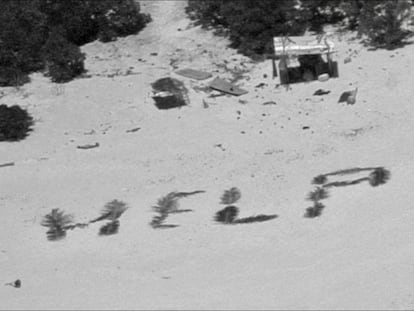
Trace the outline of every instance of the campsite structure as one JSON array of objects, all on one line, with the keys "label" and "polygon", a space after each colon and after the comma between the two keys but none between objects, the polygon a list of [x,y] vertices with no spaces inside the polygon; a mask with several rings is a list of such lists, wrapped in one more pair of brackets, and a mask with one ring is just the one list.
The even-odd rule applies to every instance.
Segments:
[{"label": "campsite structure", "polygon": [[274,53],[275,59],[279,59],[278,73],[274,62],[274,76],[279,75],[281,84],[288,84],[294,82],[298,82],[315,80],[327,74],[331,77],[335,78],[339,76],[338,71],[338,63],[332,59],[335,52],[334,43],[328,39],[326,35],[319,35],[317,36],[308,36],[274,37],[273,41],[274,45]]}]

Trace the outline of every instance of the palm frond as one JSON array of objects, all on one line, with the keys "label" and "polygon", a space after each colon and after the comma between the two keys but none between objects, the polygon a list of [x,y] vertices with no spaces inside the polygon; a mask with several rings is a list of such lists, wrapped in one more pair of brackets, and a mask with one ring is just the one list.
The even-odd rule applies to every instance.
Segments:
[{"label": "palm frond", "polygon": [[222,223],[229,224],[234,222],[239,212],[238,208],[235,206],[228,206],[223,209],[217,212],[214,218],[215,221]]},{"label": "palm frond", "polygon": [[108,223],[100,228],[99,235],[110,235],[118,233],[119,228],[120,224],[118,220],[115,220]]},{"label": "palm frond", "polygon": [[243,224],[259,222],[263,222],[268,221],[274,219],[278,217],[279,216],[275,214],[271,215],[258,214],[260,215],[246,217],[244,218],[237,219],[233,222],[236,224]]},{"label": "palm frond", "polygon": [[66,214],[58,209],[52,209],[51,213],[45,215],[41,223],[42,226],[49,228],[47,232],[47,238],[51,241],[55,241],[63,239],[66,235],[66,229],[73,224],[73,216]]},{"label": "palm frond", "polygon": [[241,198],[241,194],[240,190],[236,187],[232,187],[231,189],[225,191],[221,198],[221,204],[228,205],[234,204],[235,203]]},{"label": "palm frond", "polygon": [[45,215],[41,223],[41,225],[47,227],[51,229],[63,229],[67,226],[72,224],[73,222],[73,217],[70,215],[66,214],[62,211],[59,211],[59,209],[52,209],[51,213]]},{"label": "palm frond", "polygon": [[176,195],[176,192],[170,192],[170,193],[163,197],[158,200],[156,205],[152,207],[155,211],[161,214],[167,214],[178,209],[178,199]]},{"label": "palm frond", "polygon": [[113,221],[116,220],[129,208],[125,202],[121,201],[119,201],[115,199],[105,204],[99,217],[95,219],[90,221],[90,223],[93,223],[99,221],[105,220],[109,220]]},{"label": "palm frond", "polygon": [[48,240],[53,241],[58,241],[66,237],[66,230],[58,228],[53,228],[55,229],[51,229],[46,232],[47,238]]},{"label": "palm frond", "polygon": [[315,184],[322,184],[326,183],[327,179],[328,178],[324,175],[319,175],[315,177],[314,176],[312,183]]},{"label": "palm frond", "polygon": [[314,206],[310,207],[307,208],[304,217],[309,218],[313,218],[317,217],[321,215],[322,211],[325,207],[322,203],[318,202],[315,202]]},{"label": "palm frond", "polygon": [[316,202],[321,200],[324,199],[328,198],[329,195],[327,190],[321,187],[317,187],[314,191],[312,191],[309,193],[307,198],[308,200]]},{"label": "palm frond", "polygon": [[369,181],[370,185],[374,187],[384,184],[390,179],[391,173],[387,170],[381,167],[382,168],[376,168],[369,176]]}]

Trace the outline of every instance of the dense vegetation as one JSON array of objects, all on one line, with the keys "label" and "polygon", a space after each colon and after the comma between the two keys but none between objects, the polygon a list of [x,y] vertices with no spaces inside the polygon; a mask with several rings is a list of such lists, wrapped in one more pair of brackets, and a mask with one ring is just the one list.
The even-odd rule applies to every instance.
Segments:
[{"label": "dense vegetation", "polygon": [[104,41],[110,41],[119,36],[124,36],[139,32],[150,20],[150,16],[140,13],[140,6],[133,0],[102,0],[98,1],[90,0],[2,0],[2,8],[0,12],[0,63],[0,86],[7,86],[20,85],[28,81],[27,75],[33,71],[44,70],[56,82],[66,82],[84,71],[83,63],[84,57],[80,50],[79,46],[97,39]]},{"label": "dense vegetation", "polygon": [[4,104],[0,105],[0,141],[18,141],[26,138],[30,131],[32,130],[31,127],[33,124],[33,119],[31,115],[24,109],[17,105],[9,107]]},{"label": "dense vegetation", "polygon": [[353,30],[358,30],[359,34],[366,36],[368,44],[377,47],[392,48],[401,43],[408,33],[402,29],[402,23],[410,12],[411,0],[374,0],[370,1],[356,0],[307,0],[303,1],[291,0],[253,0],[249,1],[227,0],[190,0],[186,11],[193,20],[205,27],[213,27],[227,34],[230,38],[232,47],[236,48],[241,52],[248,55],[272,53],[272,37],[288,35],[302,35],[306,30],[321,31],[326,24],[335,24],[341,22],[343,26]]}]

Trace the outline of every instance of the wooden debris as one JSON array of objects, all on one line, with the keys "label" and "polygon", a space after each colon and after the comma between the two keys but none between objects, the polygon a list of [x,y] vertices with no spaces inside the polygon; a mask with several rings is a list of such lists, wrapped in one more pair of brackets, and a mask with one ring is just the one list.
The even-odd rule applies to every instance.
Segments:
[{"label": "wooden debris", "polygon": [[217,77],[211,82],[210,87],[211,88],[215,90],[221,91],[221,92],[233,95],[238,96],[248,93],[249,92],[245,90],[240,88],[235,85]]},{"label": "wooden debris", "polygon": [[356,90],[351,91],[347,91],[342,93],[339,99],[338,103],[347,102],[348,105],[352,105],[355,104],[356,100],[356,96],[358,91],[358,88],[354,89]]},{"label": "wooden debris", "polygon": [[93,144],[81,145],[77,146],[78,149],[89,149],[96,148],[100,146],[99,143],[97,143]]},{"label": "wooden debris", "polygon": [[138,127],[136,128],[135,128],[125,131],[128,133],[136,132],[142,128]]},{"label": "wooden debris", "polygon": [[329,90],[317,89],[319,90],[315,91],[313,95],[315,96],[319,96],[329,94],[330,92]]}]

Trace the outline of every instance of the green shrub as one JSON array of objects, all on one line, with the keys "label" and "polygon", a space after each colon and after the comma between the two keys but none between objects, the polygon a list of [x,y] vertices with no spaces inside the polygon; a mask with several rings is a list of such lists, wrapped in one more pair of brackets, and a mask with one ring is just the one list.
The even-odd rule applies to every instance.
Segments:
[{"label": "green shrub", "polygon": [[360,12],[359,25],[359,33],[367,36],[367,43],[372,46],[377,47],[392,48],[400,46],[409,33],[408,31],[402,28],[403,22],[407,19],[410,14],[411,8],[411,1],[403,0],[372,0],[368,1],[365,1]]},{"label": "green shrub", "polygon": [[[60,82],[69,81],[84,71],[83,58],[78,46],[90,42],[99,38],[104,41],[113,40],[117,37],[137,33],[150,21],[149,15],[141,14],[139,4],[132,0],[103,0],[97,1],[85,0],[2,0],[0,14],[0,86],[16,86],[27,82],[29,73],[46,68],[53,81]],[[57,45],[57,50],[52,49]]]},{"label": "green shrub", "polygon": [[140,13],[140,4],[132,0],[107,0],[107,8],[105,13],[99,17],[99,30],[98,37],[100,40],[105,42],[114,40],[117,36],[125,36],[137,33],[144,28],[147,23],[151,21],[151,17],[149,15]]},{"label": "green shrub", "polygon": [[229,0],[225,1],[219,0],[215,1],[207,0],[202,1],[196,0],[190,0],[187,11],[190,18],[194,19],[200,24],[206,27],[213,26],[220,26],[225,28],[231,42],[231,46],[238,49],[238,51],[244,54],[253,56],[257,54],[273,53],[272,40],[273,36],[292,35],[299,35],[303,34],[307,26],[306,15],[303,9],[297,5],[297,1],[291,0],[257,0],[245,1]]},{"label": "green shrub", "polygon": [[27,111],[16,105],[9,107],[3,104],[0,107],[0,141],[17,141],[26,138],[28,134],[31,130],[31,126],[33,125],[33,119]]},{"label": "green shrub", "polygon": [[43,49],[47,73],[51,77],[53,82],[58,82],[58,83],[70,81],[70,80],[84,72],[84,62],[85,57],[83,53],[81,53],[80,48],[67,40],[62,29],[58,28],[51,33]]}]

